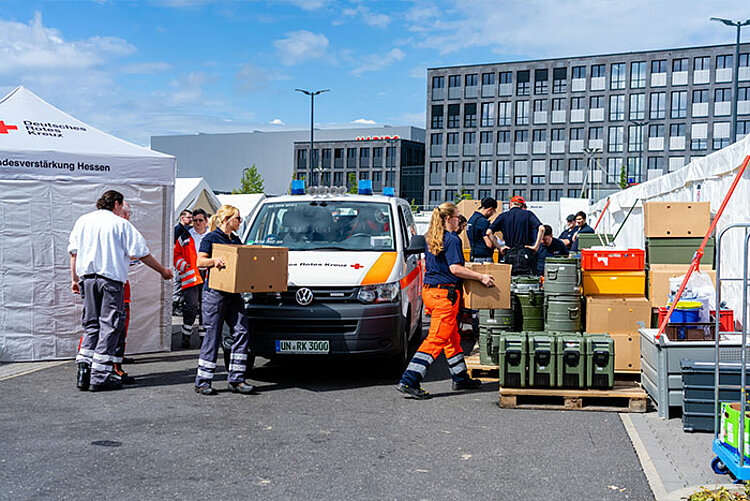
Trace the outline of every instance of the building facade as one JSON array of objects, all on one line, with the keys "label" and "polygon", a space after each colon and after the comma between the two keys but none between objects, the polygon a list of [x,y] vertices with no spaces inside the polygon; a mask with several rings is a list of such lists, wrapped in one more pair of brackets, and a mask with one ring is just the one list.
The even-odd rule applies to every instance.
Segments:
[{"label": "building facade", "polygon": [[[622,179],[628,184],[639,183],[679,168],[693,159],[727,146],[730,141],[734,54],[734,44],[690,48],[491,64],[428,68],[426,134],[425,199],[429,208],[465,192],[476,198],[493,196],[502,201],[519,194],[533,201],[555,201],[562,197],[580,197],[584,184],[611,191],[618,188]],[[750,132],[750,43],[740,49],[737,139]]]},{"label": "building facade", "polygon": [[314,143],[312,170],[308,161],[310,146],[309,142],[295,142],[295,179],[306,179],[309,185],[336,186],[349,186],[352,179],[357,180],[371,180],[374,193],[382,192],[384,187],[393,187],[396,195],[409,201],[413,200],[418,205],[423,206],[425,143],[403,139],[397,135],[376,135],[374,136],[359,136],[353,140],[339,141],[323,141]]},{"label": "building facade", "polygon": [[[229,192],[239,187],[244,168],[254,165],[263,177],[267,195],[285,194],[295,173],[295,143],[307,141],[309,146],[310,129],[287,131],[257,131],[244,133],[200,134],[163,136],[152,136],[151,141],[152,149],[173,155],[177,158],[177,177],[204,177],[213,190],[219,192]],[[316,129],[314,137],[316,148],[320,142],[345,140],[353,141],[358,137],[397,136],[404,140],[424,144],[424,129],[409,126],[377,127],[334,129]]]}]

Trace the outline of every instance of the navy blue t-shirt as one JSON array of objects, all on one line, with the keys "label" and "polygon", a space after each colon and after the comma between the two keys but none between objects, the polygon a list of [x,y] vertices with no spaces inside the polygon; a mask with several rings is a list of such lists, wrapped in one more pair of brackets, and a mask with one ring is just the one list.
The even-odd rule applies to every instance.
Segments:
[{"label": "navy blue t-shirt", "polygon": [[506,246],[513,248],[529,245],[534,245],[538,235],[539,227],[542,224],[533,212],[517,207],[513,207],[509,211],[501,213],[495,220],[490,227],[493,232],[501,231]]},{"label": "navy blue t-shirt", "polygon": [[553,237],[549,246],[541,245],[537,254],[537,260],[538,274],[543,276],[544,272],[545,261],[547,257],[564,257],[569,255],[569,252],[565,244],[560,240]]},{"label": "navy blue t-shirt", "polygon": [[465,265],[465,262],[460,239],[453,233],[446,231],[444,233],[444,248],[437,256],[430,252],[428,246],[425,256],[425,268],[424,283],[432,285],[449,284],[459,285],[462,280],[450,272],[450,265],[455,264]]},{"label": "navy blue t-shirt", "polygon": [[479,212],[477,210],[469,219],[467,225],[467,236],[471,245],[473,258],[485,258],[493,256],[494,249],[487,246],[484,240],[486,233],[490,226],[489,220]]},{"label": "navy blue t-shirt", "polygon": [[568,229],[566,226],[566,229],[562,231],[558,238],[558,239],[562,240],[564,239],[571,240],[573,235],[575,232],[575,227],[572,229]]},{"label": "navy blue t-shirt", "polygon": [[[574,230],[573,234],[591,234],[595,233],[594,229],[587,224],[582,225],[584,226],[577,226]],[[579,250],[578,243],[578,237],[571,243],[571,251],[575,252]]]},{"label": "navy blue t-shirt", "polygon": [[[242,243],[240,239],[233,233],[228,237],[221,229],[217,228],[217,229],[207,234],[202,240],[198,252],[202,252],[208,254],[208,258],[212,257],[212,249],[214,243],[223,244],[230,244],[241,245]],[[204,281],[204,290],[209,290],[208,279],[210,273],[210,269],[209,267],[206,278]]]}]

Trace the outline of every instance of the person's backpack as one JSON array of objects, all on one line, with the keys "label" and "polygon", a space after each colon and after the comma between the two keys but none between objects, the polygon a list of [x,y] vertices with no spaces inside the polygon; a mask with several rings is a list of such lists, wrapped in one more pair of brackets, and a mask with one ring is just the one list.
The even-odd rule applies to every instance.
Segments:
[{"label": "person's backpack", "polygon": [[537,257],[534,251],[524,246],[519,246],[507,250],[505,254],[505,263],[511,265],[511,275],[528,275],[537,276]]}]

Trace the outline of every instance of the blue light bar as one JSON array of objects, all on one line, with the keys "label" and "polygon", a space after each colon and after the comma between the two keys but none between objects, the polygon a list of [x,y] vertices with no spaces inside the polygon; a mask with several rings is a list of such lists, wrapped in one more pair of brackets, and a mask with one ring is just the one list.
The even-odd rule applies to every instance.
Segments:
[{"label": "blue light bar", "polygon": [[395,195],[395,191],[394,187],[384,187],[383,190],[383,195],[385,196],[394,197]]},{"label": "blue light bar", "polygon": [[372,182],[373,181],[364,179],[359,181],[358,189],[358,193],[361,195],[373,195]]},{"label": "blue light bar", "polygon": [[291,194],[294,195],[301,195],[305,194],[305,181],[303,180],[292,180],[291,185]]}]

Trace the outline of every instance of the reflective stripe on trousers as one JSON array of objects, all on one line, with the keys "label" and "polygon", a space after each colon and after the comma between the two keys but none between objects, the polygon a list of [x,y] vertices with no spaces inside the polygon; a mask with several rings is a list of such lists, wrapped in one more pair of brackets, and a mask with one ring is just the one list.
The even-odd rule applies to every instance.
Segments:
[{"label": "reflective stripe on trousers", "polygon": [[215,372],[219,346],[221,342],[222,328],[225,322],[233,329],[234,335],[231,351],[228,380],[232,382],[239,382],[244,381],[249,340],[249,322],[244,310],[244,303],[240,295],[208,289],[204,290],[202,307],[204,324],[206,328],[201,347],[195,384],[197,386],[210,386]]}]

